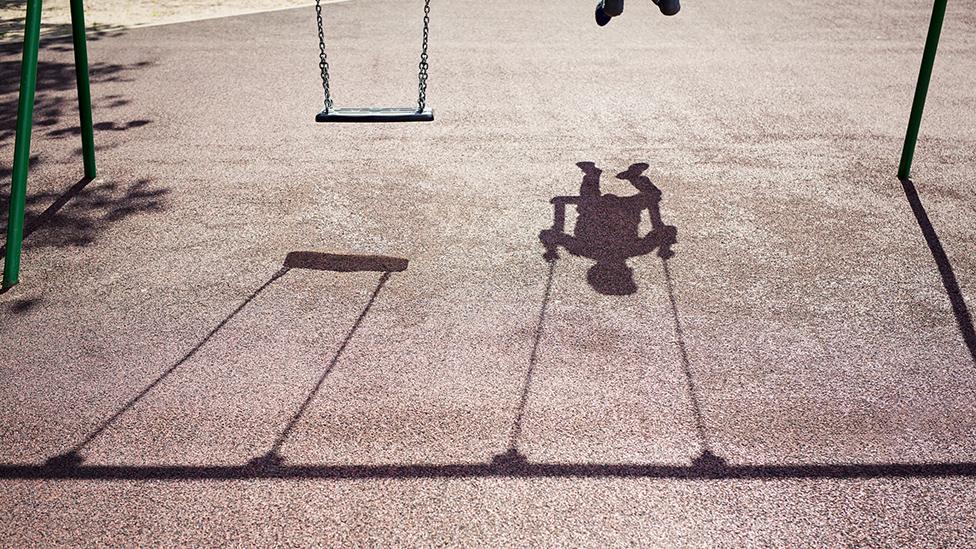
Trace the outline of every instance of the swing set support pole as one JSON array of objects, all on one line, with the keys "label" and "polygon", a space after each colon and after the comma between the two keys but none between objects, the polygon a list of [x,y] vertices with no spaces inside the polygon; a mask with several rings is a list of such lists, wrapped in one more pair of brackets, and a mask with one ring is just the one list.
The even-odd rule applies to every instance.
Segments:
[{"label": "swing set support pole", "polygon": [[946,10],[947,0],[935,0],[920,69],[907,131],[899,166],[898,175],[899,179],[904,180],[909,179],[924,108]]},{"label": "swing set support pole", "polygon": [[[18,284],[24,231],[26,195],[30,156],[30,145],[37,76],[42,0],[27,0],[18,105],[8,221],[6,231],[6,242],[1,292]],[[96,172],[90,87],[83,0],[70,0],[74,53],[79,103],[80,122],[85,179],[94,179]]]},{"label": "swing set support pole", "polygon": [[24,219],[33,111],[35,95],[39,41],[41,6],[41,0],[27,0],[17,120],[15,132],[15,145],[6,240],[5,258],[2,285],[3,290],[9,289],[18,282]]},{"label": "swing set support pole", "polygon": [[93,180],[96,176],[95,155],[89,73],[83,0],[70,0],[74,56],[79,105],[81,135],[85,178]]}]

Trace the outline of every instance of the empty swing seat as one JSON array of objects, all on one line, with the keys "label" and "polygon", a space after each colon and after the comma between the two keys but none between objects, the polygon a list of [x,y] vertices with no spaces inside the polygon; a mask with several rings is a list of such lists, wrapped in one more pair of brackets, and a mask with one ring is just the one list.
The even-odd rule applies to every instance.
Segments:
[{"label": "empty swing seat", "polygon": [[427,108],[420,110],[408,107],[395,108],[376,108],[367,107],[363,108],[336,108],[324,110],[318,113],[315,118],[316,122],[350,123],[375,122],[425,122],[434,120],[433,110]]},{"label": "empty swing seat", "polygon": [[316,115],[315,120],[321,123],[337,123],[428,122],[434,120],[433,111],[426,107],[426,97],[428,73],[428,46],[430,14],[430,0],[424,0],[423,35],[420,59],[418,66],[417,107],[408,107],[376,108],[371,107],[357,108],[334,108],[331,96],[329,68],[322,11],[322,0],[315,0],[315,6],[319,43],[319,68],[323,92],[323,110]]}]

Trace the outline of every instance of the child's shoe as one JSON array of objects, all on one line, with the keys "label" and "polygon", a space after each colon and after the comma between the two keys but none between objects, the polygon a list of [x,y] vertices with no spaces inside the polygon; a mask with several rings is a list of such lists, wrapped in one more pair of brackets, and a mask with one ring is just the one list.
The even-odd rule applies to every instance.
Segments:
[{"label": "child's shoe", "polygon": [[595,14],[597,24],[600,26],[605,26],[614,17],[618,16],[622,13],[624,5],[624,0],[601,0],[597,6]]},{"label": "child's shoe", "polygon": [[652,0],[659,8],[662,14],[668,16],[672,16],[676,14],[680,11],[680,0]]}]

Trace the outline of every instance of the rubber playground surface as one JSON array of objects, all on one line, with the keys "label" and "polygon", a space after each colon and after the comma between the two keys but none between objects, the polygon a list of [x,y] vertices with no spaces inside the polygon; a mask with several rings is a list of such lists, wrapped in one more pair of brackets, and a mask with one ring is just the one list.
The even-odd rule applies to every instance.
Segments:
[{"label": "rubber playground surface", "polygon": [[[976,84],[976,2],[950,2],[911,183],[895,177],[930,8],[930,2],[688,2],[679,16],[665,20],[649,2],[629,2],[623,16],[597,29],[589,2],[433,2],[429,99],[437,120],[417,124],[315,125],[321,100],[313,9],[306,8],[112,32],[90,38],[99,178],[82,181],[70,40],[42,41],[22,282],[0,297],[0,533],[1,545],[317,545],[966,546],[976,541],[976,344],[971,315],[976,297]],[[380,0],[326,6],[335,104],[411,106],[415,102],[421,3]],[[0,48],[0,170],[5,226],[19,64],[19,45]],[[661,223],[677,241],[610,238],[637,208],[642,236]],[[592,258],[613,252],[625,256],[630,272],[599,270]],[[594,210],[620,223],[587,225]],[[558,248],[548,262],[542,239]]]}]

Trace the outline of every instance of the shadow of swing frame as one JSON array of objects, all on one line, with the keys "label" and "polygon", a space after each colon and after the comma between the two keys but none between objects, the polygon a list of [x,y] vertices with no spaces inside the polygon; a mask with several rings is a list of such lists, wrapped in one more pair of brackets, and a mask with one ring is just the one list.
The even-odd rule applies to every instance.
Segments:
[{"label": "shadow of swing frame", "polygon": [[[686,480],[857,480],[887,478],[976,478],[976,461],[943,462],[748,464],[731,464],[713,455],[704,437],[702,454],[687,465],[654,463],[532,462],[517,450],[522,410],[526,403],[528,387],[524,387],[519,409],[506,451],[485,462],[356,464],[290,464],[278,452],[311,400],[315,396],[369,310],[391,273],[405,270],[409,262],[405,259],[381,256],[355,256],[306,252],[290,252],[282,268],[248,297],[192,350],[74,447],[44,463],[0,463],[0,480],[67,481],[75,480],[104,481],[154,480],[161,481],[214,481],[261,479],[294,480],[313,479],[328,480],[384,479],[389,480],[503,478],[519,479],[548,478],[581,479],[608,478],[636,478]],[[141,465],[111,464],[84,464],[79,452],[109,427],[123,414],[194,354],[222,327],[261,292],[292,269],[326,270],[340,272],[383,272],[377,287],[330,364],[282,433],[278,436],[269,452],[240,465],[200,465],[178,464]],[[549,275],[536,335],[536,347],[543,329],[546,307],[552,287],[554,261],[549,264]],[[534,349],[525,383],[530,383],[535,353]]]},{"label": "shadow of swing frame", "polygon": [[89,465],[62,466],[55,464],[0,464],[0,480],[79,480],[102,481],[156,480],[165,481],[205,481],[267,479],[294,480],[310,479],[333,480],[382,479],[388,480],[478,478],[564,478],[568,479],[617,478],[634,478],[688,480],[849,480],[915,478],[976,478],[976,462],[884,463],[763,464],[755,465],[678,465],[647,463],[585,463],[494,460],[490,462],[449,463],[331,464],[278,464],[258,463],[238,465]]}]

